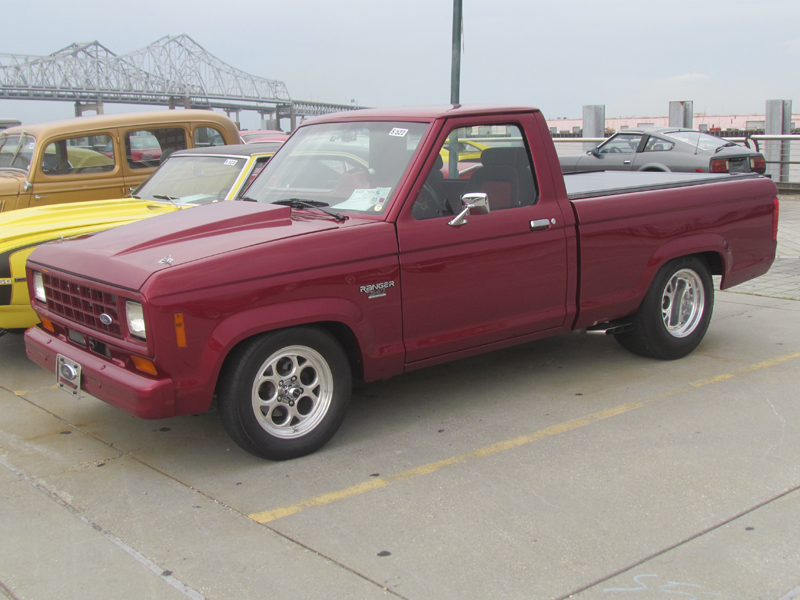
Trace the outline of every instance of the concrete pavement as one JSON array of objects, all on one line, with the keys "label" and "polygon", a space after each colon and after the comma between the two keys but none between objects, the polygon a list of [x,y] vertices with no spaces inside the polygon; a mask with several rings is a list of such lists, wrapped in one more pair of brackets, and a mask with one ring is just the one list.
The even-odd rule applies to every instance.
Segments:
[{"label": "concrete pavement", "polygon": [[78,402],[53,386],[52,377],[25,359],[20,336],[0,338],[0,596],[17,599],[170,598],[309,598],[504,599],[657,600],[677,597],[782,600],[800,598],[800,406],[796,384],[800,352],[800,200],[782,197],[777,268],[751,284],[717,294],[714,318],[706,339],[692,356],[673,362],[652,361],[628,354],[609,339],[572,334],[433,368],[367,386],[358,392],[342,429],[327,447],[312,456],[284,463],[263,462],[239,450],[223,433],[217,413],[143,422],[89,397]]}]

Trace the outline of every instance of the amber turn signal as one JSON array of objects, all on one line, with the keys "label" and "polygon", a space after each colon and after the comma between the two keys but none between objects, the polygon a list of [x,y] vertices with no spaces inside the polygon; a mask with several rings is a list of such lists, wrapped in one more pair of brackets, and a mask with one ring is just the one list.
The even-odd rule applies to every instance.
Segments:
[{"label": "amber turn signal", "polygon": [[130,355],[136,369],[149,374],[157,375],[157,370],[153,363],[149,360],[135,355]]}]

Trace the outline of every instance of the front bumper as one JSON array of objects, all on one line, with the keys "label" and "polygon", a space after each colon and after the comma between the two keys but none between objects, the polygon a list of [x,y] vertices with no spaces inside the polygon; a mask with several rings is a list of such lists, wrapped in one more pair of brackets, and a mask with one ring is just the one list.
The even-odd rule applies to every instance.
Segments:
[{"label": "front bumper", "polygon": [[152,377],[137,374],[108,360],[76,347],[34,326],[25,333],[26,353],[31,360],[55,375],[56,355],[61,354],[81,364],[81,387],[84,392],[138,417],[149,419],[167,418],[175,415],[175,389],[171,379]]}]

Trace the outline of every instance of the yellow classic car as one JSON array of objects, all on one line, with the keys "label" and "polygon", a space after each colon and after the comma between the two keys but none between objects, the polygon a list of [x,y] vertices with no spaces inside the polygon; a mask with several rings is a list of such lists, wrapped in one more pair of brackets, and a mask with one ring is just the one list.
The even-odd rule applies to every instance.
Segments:
[{"label": "yellow classic car", "polygon": [[[458,140],[458,162],[480,162],[481,152],[491,146],[478,142],[462,140]],[[445,164],[448,163],[450,150],[449,149],[450,140],[448,139],[443,147],[439,152]]]},{"label": "yellow classic car", "polygon": [[188,148],[237,144],[241,141],[234,123],[223,115],[205,110],[170,110],[161,111],[92,116],[12,127],[0,132],[0,213],[25,208],[70,202],[119,198],[140,184],[173,152]]},{"label": "yellow classic car", "polygon": [[102,231],[131,222],[198,205],[237,198],[248,186],[281,144],[277,142],[264,142],[245,145],[190,149],[172,154],[153,175],[127,198],[73,203],[22,209],[0,214],[0,336],[9,330],[22,330],[38,323],[39,319],[31,308],[25,273],[25,262],[33,250],[40,244]]}]

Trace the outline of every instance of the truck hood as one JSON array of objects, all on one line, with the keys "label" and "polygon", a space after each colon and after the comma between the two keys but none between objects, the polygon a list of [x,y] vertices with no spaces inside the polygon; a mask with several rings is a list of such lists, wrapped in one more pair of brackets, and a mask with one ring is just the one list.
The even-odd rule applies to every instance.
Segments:
[{"label": "truck hood", "polygon": [[107,229],[160,214],[177,210],[177,206],[167,203],[128,198],[124,199],[59,204],[15,210],[0,214],[0,252],[53,240],[81,235]]},{"label": "truck hood", "polygon": [[139,290],[153,273],[244,248],[339,227],[333,218],[323,214],[319,217],[311,211],[303,211],[304,216],[292,219],[290,208],[285,206],[237,201],[212,204],[177,212],[92,235],[41,246],[34,251],[29,261],[132,290]]}]

